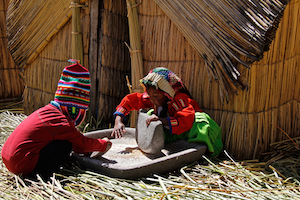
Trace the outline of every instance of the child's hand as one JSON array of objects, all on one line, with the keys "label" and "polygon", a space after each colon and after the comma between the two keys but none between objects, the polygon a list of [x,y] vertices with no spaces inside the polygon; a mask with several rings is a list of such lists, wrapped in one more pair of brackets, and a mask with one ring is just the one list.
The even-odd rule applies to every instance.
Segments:
[{"label": "child's hand", "polygon": [[122,123],[119,124],[114,126],[113,131],[111,135],[112,137],[119,138],[123,137],[125,132],[126,132],[125,127],[126,126]]},{"label": "child's hand", "polygon": [[146,124],[148,127],[151,121],[156,121],[160,120],[158,116],[154,114],[153,114],[148,118],[146,120]]},{"label": "child's hand", "polygon": [[106,137],[101,139],[105,140],[107,142],[107,146],[105,152],[104,150],[103,154],[107,152],[111,147],[112,146],[112,142]]},{"label": "child's hand", "polygon": [[90,156],[90,158],[96,158],[101,156],[107,152],[111,147],[112,145],[111,141],[107,138],[106,137],[101,139],[104,140],[107,142],[107,146],[104,152],[96,151],[92,152]]},{"label": "child's hand", "polygon": [[110,140],[106,137],[102,138],[103,141],[104,139],[107,143],[107,144],[111,146],[112,144]]},{"label": "child's hand", "polygon": [[116,138],[120,138],[123,137],[125,132],[126,132],[125,127],[126,126],[122,123],[121,119],[122,120],[120,116],[117,116],[115,120],[115,125],[112,132],[111,136]]}]

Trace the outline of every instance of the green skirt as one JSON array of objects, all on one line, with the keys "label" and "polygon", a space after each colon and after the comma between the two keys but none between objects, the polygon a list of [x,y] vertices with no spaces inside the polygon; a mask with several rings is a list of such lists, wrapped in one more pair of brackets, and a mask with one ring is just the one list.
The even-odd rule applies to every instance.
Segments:
[{"label": "green skirt", "polygon": [[209,115],[203,112],[196,112],[195,115],[195,120],[191,129],[179,135],[174,134],[170,134],[168,129],[164,129],[165,132],[164,136],[165,140],[165,143],[170,143],[175,141],[179,139],[184,139],[188,141],[189,142],[202,143],[207,145],[208,152],[210,157],[214,157],[218,156],[221,152],[223,148],[223,145],[221,135],[221,129],[217,123],[213,120],[211,119]]}]

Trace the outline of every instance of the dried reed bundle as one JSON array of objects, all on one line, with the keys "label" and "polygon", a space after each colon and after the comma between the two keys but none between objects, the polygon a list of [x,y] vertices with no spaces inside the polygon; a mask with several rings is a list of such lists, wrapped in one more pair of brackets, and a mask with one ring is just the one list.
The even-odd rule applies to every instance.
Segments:
[{"label": "dried reed bundle", "polygon": [[80,0],[73,0],[73,2],[71,2],[72,12],[72,58],[75,59],[79,60],[82,64],[83,62],[83,50],[82,37],[82,33],[80,22],[80,8],[84,6],[80,5]]},{"label": "dried reed bundle", "polygon": [[[300,198],[300,182],[292,176],[286,177],[273,166],[269,166],[270,172],[265,170],[266,163],[259,162],[258,160],[248,160],[241,162],[236,161],[225,151],[228,160],[221,161],[211,160],[204,156],[200,164],[194,164],[181,168],[178,173],[172,173],[163,176],[154,174],[153,176],[145,177],[139,180],[127,180],[109,177],[104,175],[88,171],[84,171],[80,169],[75,165],[69,168],[63,169],[60,173],[56,174],[52,177],[51,181],[45,182],[38,177],[38,181],[24,180],[8,172],[0,159],[0,184],[1,186],[0,197],[6,199],[46,199],[95,199],[99,198],[104,199],[161,199],[165,198],[170,199],[224,199],[228,198],[241,199],[277,199]],[[15,114],[7,111],[0,113],[0,148],[9,135],[26,116],[22,114]],[[282,164],[280,168],[285,168]]]},{"label": "dried reed bundle", "polygon": [[207,63],[207,66],[210,73],[219,83],[222,90],[220,94],[221,97],[228,97],[227,90],[237,91],[237,87],[246,88],[247,83],[237,70],[235,61],[247,67],[249,66],[245,61],[241,59],[241,55],[247,57],[250,62],[256,61],[260,59],[265,49],[267,49],[274,36],[275,31],[284,8],[289,1],[266,1],[257,0],[249,2],[245,1],[198,1],[194,0],[186,1],[170,1],[154,0],[177,26],[189,42]]},{"label": "dried reed bundle", "polygon": [[12,101],[7,102],[9,101],[2,103],[0,101],[0,113],[8,111],[8,112],[15,113],[22,113],[22,114],[24,113],[24,109],[20,107],[24,106],[22,101],[14,101],[10,100]]},{"label": "dried reed bundle", "polygon": [[[270,164],[279,169],[279,173],[286,175],[284,176],[289,176],[294,175],[292,176],[300,180],[300,168],[299,170],[300,162],[300,137],[298,137],[290,138],[288,134],[284,131],[281,128],[277,127],[278,128],[288,136],[288,139],[286,139],[276,142],[274,142],[270,144],[271,150],[272,151],[264,152],[261,156],[266,163],[266,166],[269,166]],[[286,166],[284,167],[281,166]]]},{"label": "dried reed bundle", "polygon": [[97,121],[96,124],[101,121],[101,123],[112,123],[114,120],[113,114],[117,105],[119,104],[121,99],[128,93],[125,76],[130,72],[130,54],[124,42],[129,43],[128,28],[128,22],[126,5],[126,1],[92,1],[89,6],[91,10],[90,17],[91,22],[90,31],[90,39],[87,43],[89,45],[89,62],[91,77],[91,82],[92,86],[90,95],[91,99],[90,109]]},{"label": "dried reed bundle", "polygon": [[6,25],[5,21],[6,17],[6,13],[8,2],[7,0],[1,0],[0,3],[0,61],[0,102],[13,100],[18,97],[22,95],[23,89],[23,80],[20,71],[14,62],[8,49],[7,42],[6,29]]},{"label": "dried reed bundle", "polygon": [[[22,94],[24,89],[24,81],[21,75],[20,71],[12,61],[10,56],[6,57],[5,55],[8,55],[7,51],[6,54],[4,51],[4,57],[3,55],[5,61],[9,61],[6,63],[0,63],[0,102],[2,102],[14,100],[18,99]],[[2,53],[0,47],[0,54]],[[2,65],[1,67],[1,64],[5,64],[4,66]],[[1,46],[1,42],[0,40],[0,44]]]},{"label": "dried reed bundle", "polygon": [[[144,76],[143,71],[143,62],[141,46],[140,31],[139,21],[138,17],[137,8],[136,8],[138,5],[135,0],[127,0],[128,20],[129,27],[130,47],[128,46],[131,56],[131,70],[132,88],[133,92],[143,92],[138,80]],[[137,112],[135,111],[131,113],[131,124],[130,122],[131,128],[135,126],[137,116]]]},{"label": "dried reed bundle", "polygon": [[1,111],[0,113],[1,135],[2,136],[9,136],[12,131],[24,120],[27,116],[21,113],[19,114],[15,114],[8,110],[4,111]]},{"label": "dried reed bundle", "polygon": [[[7,19],[6,21],[7,25],[8,45],[14,60],[20,68],[30,64],[58,32],[70,18],[73,12],[69,9],[70,4],[70,0],[56,1],[31,1],[10,1],[7,12]],[[81,0],[80,3],[83,3],[87,0]]]}]

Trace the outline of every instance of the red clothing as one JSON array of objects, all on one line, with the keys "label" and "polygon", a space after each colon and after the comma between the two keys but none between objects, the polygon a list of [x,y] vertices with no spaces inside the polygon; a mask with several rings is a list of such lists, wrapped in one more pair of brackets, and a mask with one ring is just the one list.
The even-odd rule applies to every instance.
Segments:
[{"label": "red clothing", "polygon": [[[189,97],[186,93],[177,92],[172,100],[168,102],[168,117],[167,117],[170,129],[170,133],[173,134],[179,135],[191,129],[194,122],[195,116],[195,112],[202,112],[197,102]],[[124,97],[121,102],[117,107],[115,114],[118,114],[126,116],[133,110],[138,110],[144,108],[154,108],[156,114],[157,112],[157,107],[151,103],[148,93],[139,94],[141,93],[133,93]]]},{"label": "red clothing", "polygon": [[72,123],[68,121],[67,117],[58,110],[55,106],[49,104],[37,110],[30,115],[14,130],[5,143],[2,149],[1,155],[4,163],[9,170],[15,174],[21,174],[26,175],[30,174],[37,164],[39,157],[39,153],[41,149],[54,140],[67,140],[71,142],[78,153],[83,153],[95,151],[105,151],[107,144],[106,140],[88,138],[81,134]]}]

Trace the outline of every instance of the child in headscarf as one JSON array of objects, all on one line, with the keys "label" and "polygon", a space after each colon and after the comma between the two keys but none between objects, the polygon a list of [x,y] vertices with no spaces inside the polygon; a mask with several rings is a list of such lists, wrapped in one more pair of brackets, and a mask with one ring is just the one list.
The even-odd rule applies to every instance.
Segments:
[{"label": "child in headscarf", "polygon": [[90,75],[88,70],[82,66],[76,61],[72,62],[77,62],[64,68],[61,75],[55,95],[55,99],[45,106],[37,110],[30,115],[14,130],[5,143],[2,149],[1,155],[4,163],[10,172],[23,177],[27,177],[35,179],[37,173],[46,180],[67,161],[70,156],[72,149],[79,153],[87,153],[95,151],[105,152],[111,147],[111,143],[107,138],[101,139],[96,139],[88,138],[81,134],[76,128],[84,119],[90,101],[89,97],[90,87]]},{"label": "child in headscarf", "polygon": [[157,67],[149,72],[147,76],[140,80],[145,89],[145,93],[133,93],[124,97],[119,105],[118,105],[114,114],[115,118],[115,125],[112,134],[115,138],[119,138],[123,136],[125,129],[123,122],[130,111],[148,108],[153,109],[149,112],[150,116],[146,121],[147,125],[154,121],[160,120],[164,124],[165,139],[165,143],[173,142],[179,139],[185,139],[191,142],[197,142],[207,144],[210,156],[216,157],[221,151],[223,147],[221,136],[221,129],[209,116],[200,109],[198,103],[193,99],[188,91],[185,87],[180,78],[168,69],[161,67]]}]

